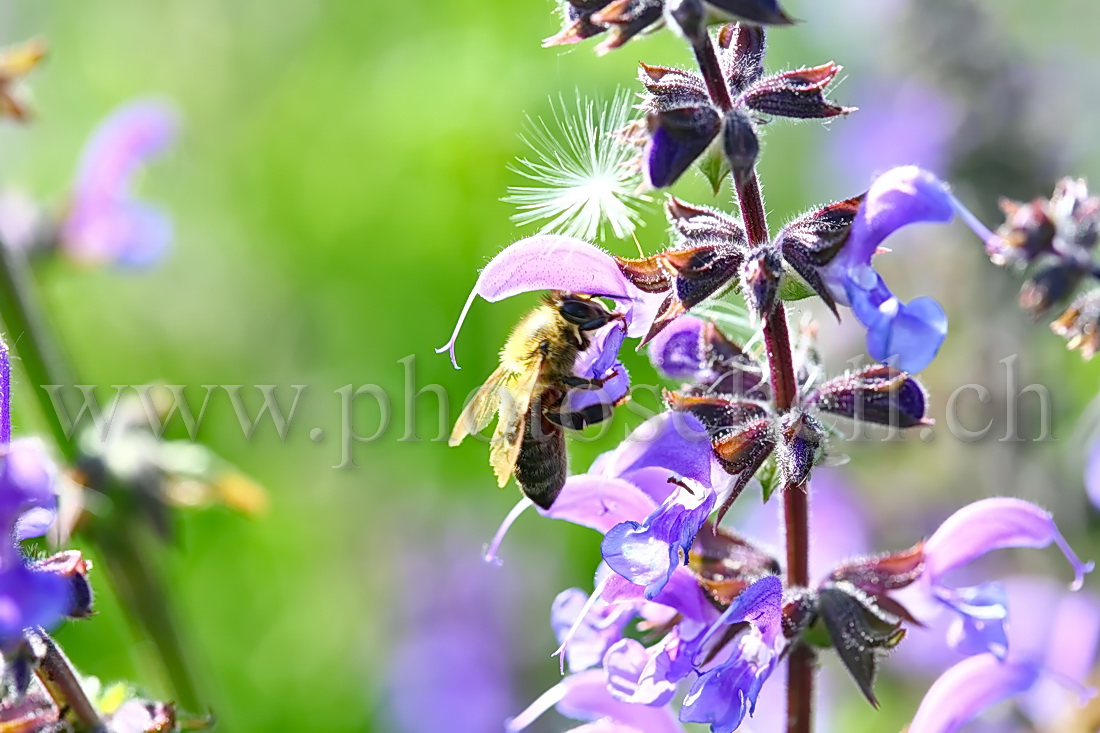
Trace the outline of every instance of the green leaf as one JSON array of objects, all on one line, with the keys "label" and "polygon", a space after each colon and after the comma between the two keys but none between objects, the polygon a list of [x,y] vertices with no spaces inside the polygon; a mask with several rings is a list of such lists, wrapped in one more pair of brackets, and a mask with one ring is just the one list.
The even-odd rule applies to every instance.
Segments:
[{"label": "green leaf", "polygon": [[711,146],[699,161],[699,170],[709,182],[715,196],[719,195],[723,181],[730,173],[730,167],[725,156],[717,146]]},{"label": "green leaf", "polygon": [[780,481],[779,472],[774,457],[769,457],[756,473],[756,477],[762,486],[763,494],[763,501],[766,503],[774,492],[779,487]]},{"label": "green leaf", "polygon": [[813,646],[824,649],[831,648],[833,644],[832,638],[819,617],[806,629],[802,633],[802,639],[807,643]]},{"label": "green leaf", "polygon": [[796,301],[815,296],[815,291],[795,272],[785,267],[784,277],[781,282],[779,290],[779,297],[784,301]]}]

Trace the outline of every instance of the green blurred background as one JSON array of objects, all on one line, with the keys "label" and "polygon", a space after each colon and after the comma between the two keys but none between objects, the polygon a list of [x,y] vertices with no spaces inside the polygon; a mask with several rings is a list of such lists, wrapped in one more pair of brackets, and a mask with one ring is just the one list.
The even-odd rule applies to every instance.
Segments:
[{"label": "green blurred background", "polygon": [[[485,574],[479,552],[518,495],[494,488],[481,443],[450,449],[437,440],[439,407],[430,393],[416,401],[417,439],[406,440],[405,357],[414,356],[416,385],[441,384],[460,401],[490,372],[506,331],[535,297],[475,306],[458,345],[460,372],[432,350],[445,342],[480,265],[519,236],[500,197],[521,179],[508,166],[524,149],[518,135],[527,114],[546,113],[549,98],[580,92],[602,98],[633,82],[637,62],[687,64],[681,44],[665,32],[601,59],[586,46],[563,52],[538,47],[558,27],[547,0],[269,3],[255,0],[102,0],[94,3],[2,3],[0,41],[44,37],[51,55],[31,79],[35,124],[0,128],[1,182],[60,204],[88,131],[114,106],[136,95],[158,94],[175,102],[186,125],[178,148],[145,176],[142,194],[170,208],[178,230],[174,249],[165,263],[146,274],[52,266],[41,273],[44,300],[84,383],[277,384],[289,404],[292,384],[309,385],[285,442],[267,421],[249,442],[223,396],[214,398],[199,438],[269,489],[272,508],[254,519],[221,508],[179,514],[176,535],[159,558],[209,703],[223,730],[415,731],[393,702],[411,691],[427,709],[456,699],[434,656],[409,643],[435,629],[493,629],[492,652],[464,660],[498,674],[501,716],[515,713],[558,679],[547,610],[558,590],[590,585],[598,539],[586,530],[524,516],[504,545],[505,566]],[[925,373],[940,416],[945,395],[962,383],[1004,384],[1002,358],[1019,351],[1023,379],[1052,386],[1058,442],[1033,444],[909,442],[856,450],[849,471],[880,519],[884,550],[925,532],[928,512],[940,518],[966,495],[1017,494],[1052,507],[1084,555],[1100,553],[1082,491],[1078,417],[1096,393],[1097,366],[1082,364],[1042,327],[1029,328],[1013,302],[1012,278],[985,263],[975,240],[936,230],[936,246],[911,248],[894,272],[902,295],[932,294],[947,304],[956,322],[942,357]],[[997,39],[1020,64],[1073,70],[1071,81],[1036,87],[1026,110],[990,110],[992,115],[1029,114],[1039,129],[1035,145],[1057,136],[1067,173],[1085,175],[1100,168],[1095,130],[1096,8],[1080,3],[944,2],[927,4],[927,19],[965,3],[995,20]],[[875,25],[881,0],[849,0],[827,10],[811,0],[790,0],[789,10],[808,23],[771,35],[771,69],[836,60],[847,68],[834,97],[843,102],[863,74],[923,75],[920,59],[895,52],[903,25]],[[769,129],[761,173],[773,227],[820,200],[853,195],[826,150],[842,121]],[[101,575],[96,617],[60,630],[58,638],[81,670],[106,680],[131,679],[155,695],[170,696],[143,640],[134,636]],[[357,468],[340,468],[341,386],[381,385],[391,397],[392,422],[380,440],[354,447]],[[898,730],[914,711],[922,689],[886,679],[880,715],[849,694],[844,730]],[[622,413],[601,442],[576,444],[573,465],[582,468],[633,423]],[[17,390],[17,432],[42,427],[26,384]],[[361,435],[376,429],[380,411],[364,396],[352,416]],[[1039,173],[1040,188],[1005,179],[1005,191],[1021,197],[1048,193],[1054,179]],[[996,194],[959,184],[964,195],[989,217]],[[665,242],[658,215],[638,236],[647,252]],[[1020,556],[1021,567],[1066,573],[1053,556]],[[710,202],[700,179],[677,189],[687,200]],[[629,362],[636,381],[654,383],[647,363]],[[606,242],[615,253],[634,252],[633,242]],[[564,730],[567,722],[548,718],[541,730]],[[327,431],[324,442],[309,439],[315,426]]]}]

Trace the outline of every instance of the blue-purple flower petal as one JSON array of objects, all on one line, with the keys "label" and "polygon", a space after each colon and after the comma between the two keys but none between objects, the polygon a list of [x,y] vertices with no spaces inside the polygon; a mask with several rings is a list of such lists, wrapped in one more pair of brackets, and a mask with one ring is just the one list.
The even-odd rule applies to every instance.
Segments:
[{"label": "blue-purple flower petal", "polygon": [[599,389],[571,389],[566,397],[565,409],[569,411],[579,411],[596,404],[615,405],[627,396],[630,387],[629,372],[617,359],[626,335],[626,329],[617,323],[613,323],[595,334],[588,349],[578,357],[574,367],[575,374],[585,378],[606,380]]},{"label": "blue-purple flower petal", "polygon": [[545,693],[520,714],[506,722],[505,730],[512,733],[524,730],[551,707],[556,707],[561,714],[572,719],[602,722],[612,726],[603,730],[620,731],[624,730],[648,733],[684,733],[669,708],[630,704],[615,699],[608,690],[606,676],[602,669],[593,669],[570,675]]},{"label": "blue-purple flower petal", "polygon": [[1086,574],[1092,571],[1094,563],[1081,561],[1066,542],[1049,513],[1025,500],[1007,497],[998,497],[981,500],[967,505],[945,520],[924,546],[925,560],[925,576],[933,583],[937,583],[944,575],[994,550],[1013,547],[1030,548],[1044,548],[1053,543],[1060,548],[1074,570],[1073,590],[1080,588]]},{"label": "blue-purple flower petal", "polygon": [[51,628],[61,621],[70,603],[69,584],[65,579],[51,572],[37,570],[27,567],[16,549],[12,548],[4,551],[6,556],[4,569],[0,571],[0,649],[6,648],[20,639],[24,629],[35,627]]},{"label": "blue-purple flower petal", "polygon": [[682,412],[666,411],[649,419],[637,427],[617,448],[602,455],[593,464],[589,472],[609,476],[620,476],[631,479],[640,471],[653,468],[666,469],[666,479],[651,496],[659,503],[664,501],[673,488],[667,481],[667,474],[674,474],[683,479],[697,482],[705,487],[712,487],[713,450],[706,430],[694,416]]},{"label": "blue-purple flower petal", "polygon": [[[879,362],[892,364],[902,371],[913,373],[920,372],[931,363],[946,337],[948,325],[946,313],[936,301],[927,297],[921,297],[905,304],[894,296],[877,273],[866,266],[859,278],[845,279],[845,292],[854,314],[867,330],[867,353]],[[865,288],[868,281],[872,284]]]},{"label": "blue-purple flower petal", "polygon": [[130,267],[146,266],[160,259],[172,239],[172,225],[166,214],[158,209],[134,200],[131,188],[136,173],[152,159],[162,154],[175,141],[179,126],[176,112],[166,103],[150,100],[139,100],[120,107],[99,126],[85,148],[73,190],[70,210],[62,228],[60,239],[65,252],[76,260],[91,263],[109,262]]},{"label": "blue-purple flower petal", "polygon": [[709,147],[722,127],[722,120],[716,111],[709,107],[696,107],[670,110],[651,115],[651,133],[644,157],[647,183],[654,188],[664,188],[676,182],[687,170]]},{"label": "blue-purple flower petal", "polygon": [[474,301],[478,296],[490,302],[496,302],[521,293],[546,290],[561,290],[611,298],[625,309],[629,336],[639,336],[648,331],[650,323],[632,313],[634,305],[645,306],[642,311],[648,312],[652,300],[623,276],[615,260],[602,249],[577,238],[551,234],[542,234],[523,239],[507,247],[494,257],[481,272],[463,308],[450,340],[436,352],[448,352],[456,368],[454,346],[463,323]]},{"label": "blue-purple flower petal", "polygon": [[685,699],[680,717],[683,722],[710,723],[713,733],[731,733],[739,727],[746,716],[753,713],[761,689],[778,664],[782,617],[782,583],[777,577],[772,576],[759,580],[741,593],[715,626],[747,621],[752,625],[737,637],[733,651],[728,659],[703,673],[696,681]]},{"label": "blue-purple flower petal", "polygon": [[618,574],[637,585],[645,586],[645,597],[650,600],[664,587],[678,566],[684,562],[697,533],[714,507],[715,493],[700,486],[692,488],[685,485],[679,487],[652,513],[642,523],[627,521],[613,527],[607,532],[601,545],[601,552],[605,562]]},{"label": "blue-purple flower petal", "polygon": [[1003,586],[995,581],[976,586],[953,589],[937,589],[936,597],[956,612],[957,616],[948,631],[947,642],[950,648],[961,654],[969,656],[989,652],[1003,661],[1008,655],[1009,642],[1005,626],[1008,616],[1008,596]]},{"label": "blue-purple flower petal", "polygon": [[643,519],[655,510],[656,503],[636,486],[627,480],[612,477],[588,474],[582,474],[569,477],[551,509],[539,510],[543,516],[567,521],[594,529],[604,534],[614,527],[625,522]]},{"label": "blue-purple flower petal", "polygon": [[[943,309],[930,298],[918,298],[906,304],[897,299],[870,265],[880,244],[897,230],[914,223],[931,222],[947,223],[964,210],[944,183],[930,173],[914,166],[892,168],[877,178],[866,195],[853,222],[847,242],[833,260],[821,272],[824,281],[837,302],[851,305],[858,319],[868,330],[867,346],[869,355],[882,362],[897,361],[897,366],[905,371],[916,372],[927,366],[938,351],[946,335],[947,319]],[[970,224],[974,218],[966,211],[964,217]]]},{"label": "blue-purple flower petal", "polygon": [[1038,669],[1032,664],[1003,663],[991,654],[984,654],[967,658],[948,670],[934,683],[925,696],[908,731],[912,733],[953,733],[992,705],[1011,698],[1031,688],[1038,678]]},{"label": "blue-purple flower petal", "polygon": [[891,234],[910,224],[927,222],[946,223],[951,221],[956,213],[955,200],[944,183],[931,173],[914,166],[904,166],[888,170],[877,178],[869,189],[852,226],[848,241],[835,259],[847,265],[868,264],[878,248]]},{"label": "blue-purple flower petal", "polygon": [[677,318],[649,341],[648,352],[651,361],[657,370],[670,379],[686,381],[692,379],[706,367],[702,341],[707,322],[697,317],[687,314]]},{"label": "blue-purple flower petal", "polygon": [[[559,642],[564,642],[571,631],[564,653],[571,672],[577,672],[600,664],[609,648],[622,638],[622,630],[634,615],[634,609],[624,604],[614,605],[597,598],[589,608],[590,596],[578,588],[570,588],[558,594],[551,608],[551,625]],[[585,616],[577,626],[578,616],[583,612]]]},{"label": "blue-purple flower petal", "polygon": [[[0,524],[8,534],[17,526],[21,517],[32,510],[40,510],[30,517],[28,522],[18,529],[19,540],[42,535],[50,524],[42,524],[56,511],[57,501],[54,485],[57,474],[56,466],[50,458],[43,443],[38,438],[24,438],[0,447]],[[34,533],[41,528],[41,534]]]}]

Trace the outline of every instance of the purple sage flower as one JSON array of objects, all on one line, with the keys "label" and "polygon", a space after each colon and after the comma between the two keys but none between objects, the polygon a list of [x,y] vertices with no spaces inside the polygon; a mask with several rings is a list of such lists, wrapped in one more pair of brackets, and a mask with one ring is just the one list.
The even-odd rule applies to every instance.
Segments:
[{"label": "purple sage flower", "polygon": [[[437,542],[419,546],[402,558],[400,577],[408,578],[408,585],[399,591],[400,611],[393,630],[393,645],[387,672],[389,683],[386,698],[389,729],[402,733],[416,733],[442,730],[470,733],[499,729],[500,721],[515,707],[514,682],[516,670],[513,657],[517,635],[511,620],[521,606],[516,573],[489,568],[469,551],[470,539],[458,531]],[[445,609],[441,611],[439,600],[444,599]]]},{"label": "purple sage flower", "polygon": [[948,320],[941,306],[930,298],[924,296],[904,304],[895,296],[871,265],[872,259],[883,242],[897,230],[914,223],[951,221],[957,213],[987,243],[993,236],[958,201],[943,182],[930,173],[914,166],[892,168],[876,179],[860,204],[847,240],[832,259],[819,272],[830,295],[839,303],[848,305],[867,331],[867,352],[882,363],[894,363],[900,370],[912,373],[921,371],[932,361],[946,337]]},{"label": "purple sage flower", "polygon": [[62,619],[71,606],[69,582],[49,570],[29,565],[17,544],[19,540],[43,535],[48,528],[56,509],[54,482],[57,472],[42,443],[34,438],[10,440],[10,365],[6,346],[0,340],[0,532],[10,538],[7,542],[0,541],[0,649],[5,649],[19,640],[24,629],[37,626],[52,627]]},{"label": "purple sage flower", "polygon": [[799,69],[764,76],[765,35],[763,28],[747,25],[725,26],[719,33],[717,54],[731,108],[723,109],[713,100],[703,77],[699,73],[668,67],[642,65],[639,78],[646,90],[640,107],[646,114],[646,145],[643,161],[646,183],[654,188],[664,188],[673,184],[714,145],[718,146],[736,181],[742,183],[753,170],[760,152],[758,120],[761,116],[801,119],[826,119],[851,113],[851,109],[832,104],[825,96],[825,91],[842,68],[831,62],[812,68]]},{"label": "purple sage flower", "polygon": [[1074,575],[1071,590],[1080,590],[1085,576],[1094,566],[1079,559],[1062,536],[1049,513],[1028,502],[1013,498],[991,498],[975,502],[959,510],[945,521],[923,546],[924,564],[919,586],[926,594],[954,612],[957,616],[948,634],[948,645],[963,654],[990,653],[998,659],[1006,659],[1010,651],[1005,625],[1008,616],[1007,593],[999,583],[986,583],[969,587],[954,587],[946,581],[951,572],[994,550],[1012,547],[1043,548],[1055,543],[1073,567]]},{"label": "purple sage flower", "polygon": [[[589,527],[605,535],[619,523],[643,521],[661,506],[676,488],[669,478],[692,482],[711,492],[723,481],[721,468],[716,466],[706,433],[701,424],[692,416],[666,412],[652,418],[638,427],[614,450],[599,456],[587,473],[569,477],[550,509],[538,509],[541,515]],[[515,521],[532,503],[524,497],[504,520],[486,551],[485,560],[496,563],[498,549],[505,535]]]},{"label": "purple sage flower", "polygon": [[737,639],[727,660],[706,671],[696,680],[684,701],[680,717],[683,722],[710,723],[712,733],[731,733],[739,727],[746,716],[754,713],[757,699],[764,683],[776,668],[784,642],[782,632],[782,583],[778,577],[770,576],[758,581],[741,593],[716,623],[715,627],[748,621],[749,626]]},{"label": "purple sage flower", "polygon": [[[1097,693],[1085,685],[1097,662],[1097,644],[1100,633],[1100,600],[1090,593],[1074,594],[1054,586],[1049,579],[1038,577],[1015,577],[1005,582],[1012,607],[1013,622],[1009,627],[1009,652],[1004,660],[987,653],[967,658],[948,669],[932,686],[923,700],[910,728],[911,733],[946,733],[957,730],[995,704],[1013,698],[1028,720],[1043,730],[1074,730],[1073,718],[1078,708]],[[1005,733],[1024,733],[1030,726],[1007,724],[992,729]]]},{"label": "purple sage flower", "polygon": [[165,211],[135,198],[132,191],[134,179],[148,161],[163,154],[177,136],[178,120],[175,111],[164,102],[146,99],[129,102],[112,112],[95,131],[84,150],[71,197],[70,206],[60,232],[61,249],[71,258],[82,263],[95,264],[110,263],[126,267],[141,267],[153,264],[163,256],[172,238],[172,223]]},{"label": "purple sage flower", "polygon": [[[1023,717],[1042,730],[1062,730],[1077,713],[1081,700],[1089,691],[1085,686],[1096,664],[1100,631],[1100,598],[1090,591],[1070,592],[1054,580],[1040,576],[1012,576],[1002,581],[1011,611],[1011,623],[1007,625],[1008,651],[1006,659],[994,665],[971,663],[940,679],[929,693],[919,716],[932,731],[949,722],[959,725],[982,714],[982,709],[999,700],[1014,698],[1016,713],[1010,721],[990,722],[990,733],[1025,733],[1035,728],[1023,722]],[[895,671],[908,677],[933,678],[963,661],[964,656],[939,644],[948,625],[938,620],[922,627],[914,626],[896,657]],[[993,669],[990,682],[999,682],[984,696],[977,693],[983,686],[965,682],[969,674],[985,675],[988,669]],[[959,696],[945,695],[944,688],[961,680],[976,690],[973,694]],[[946,707],[933,713],[946,700]],[[1023,687],[1011,685],[1017,679]]]},{"label": "purple sage flower", "polygon": [[524,711],[506,722],[505,730],[512,733],[524,730],[552,706],[565,716],[576,720],[593,721],[589,724],[572,729],[572,733],[683,733],[683,728],[677,721],[675,715],[669,707],[640,705],[620,701],[609,693],[605,672],[599,668],[570,675],[541,696]]},{"label": "purple sage flower", "polygon": [[678,566],[685,563],[696,534],[715,507],[715,492],[703,487],[681,483],[661,505],[641,522],[627,521],[614,526],[605,536],[601,548],[604,561],[621,576],[638,585],[644,585],[646,598],[652,598],[662,589]]},{"label": "purple sage flower", "polygon": [[492,259],[481,272],[463,308],[450,340],[436,352],[448,352],[454,365],[458,368],[454,353],[454,346],[463,323],[473,303],[478,296],[490,302],[496,302],[521,293],[546,290],[561,290],[608,298],[617,302],[623,309],[628,336],[637,337],[648,331],[662,298],[642,291],[623,275],[613,257],[594,245],[576,238],[559,235],[545,234],[525,238],[507,247]]}]

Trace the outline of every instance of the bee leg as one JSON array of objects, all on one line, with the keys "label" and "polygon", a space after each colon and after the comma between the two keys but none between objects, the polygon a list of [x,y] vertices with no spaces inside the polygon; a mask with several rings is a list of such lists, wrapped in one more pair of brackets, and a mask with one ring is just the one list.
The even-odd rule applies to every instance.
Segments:
[{"label": "bee leg", "polygon": [[561,427],[573,430],[580,430],[590,425],[596,424],[609,418],[613,412],[613,405],[597,403],[576,411],[559,411],[547,410],[544,414],[547,419]]},{"label": "bee leg", "polygon": [[618,375],[617,371],[613,371],[605,377],[596,379],[587,378],[571,375],[562,378],[562,383],[569,387],[579,389],[593,390],[602,388],[605,384]]}]

